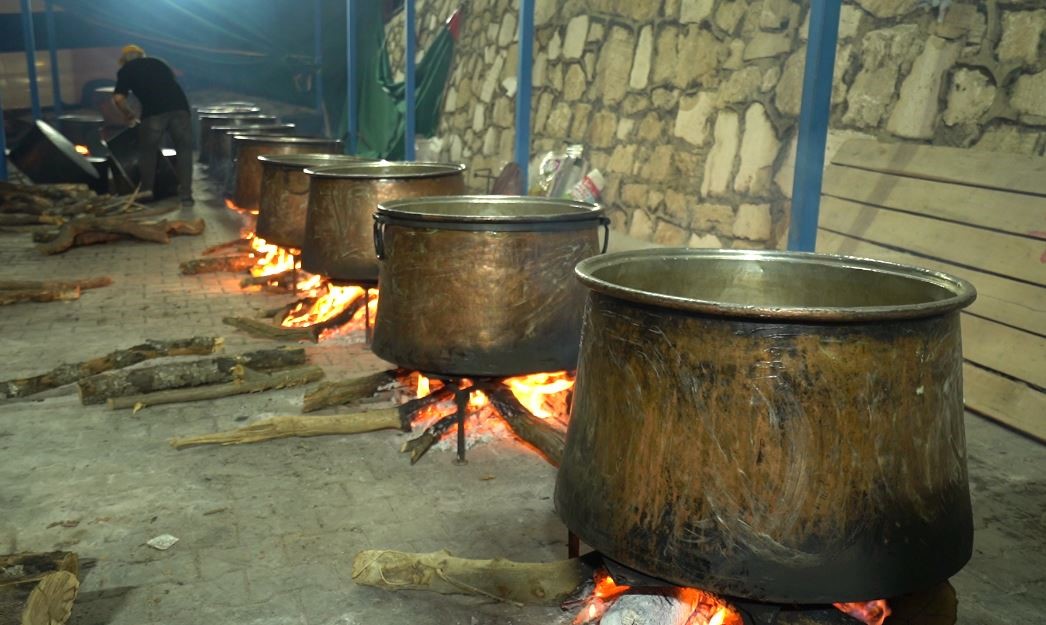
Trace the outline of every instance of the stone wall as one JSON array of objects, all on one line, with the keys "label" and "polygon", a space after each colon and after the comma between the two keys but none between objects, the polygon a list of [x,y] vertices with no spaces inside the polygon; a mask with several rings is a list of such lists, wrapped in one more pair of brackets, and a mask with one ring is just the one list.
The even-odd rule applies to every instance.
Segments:
[{"label": "stone wall", "polygon": [[[786,231],[810,3],[785,0],[537,0],[532,123],[535,153],[578,141],[587,145],[590,161],[607,176],[604,200],[617,227],[635,236],[665,244],[711,247],[760,248],[781,245]],[[955,0],[943,11],[938,0],[846,0],[843,5],[833,91],[829,152],[852,135],[1040,155],[1046,146],[1046,58],[1042,42],[1046,16],[1041,0]],[[474,170],[499,170],[512,156],[518,42],[515,1],[475,0],[468,4],[440,128],[445,159],[465,161]],[[418,1],[424,42],[459,3],[448,0]],[[390,28],[392,57],[402,63],[402,21]],[[483,191],[487,181],[473,177],[473,188]]]}]

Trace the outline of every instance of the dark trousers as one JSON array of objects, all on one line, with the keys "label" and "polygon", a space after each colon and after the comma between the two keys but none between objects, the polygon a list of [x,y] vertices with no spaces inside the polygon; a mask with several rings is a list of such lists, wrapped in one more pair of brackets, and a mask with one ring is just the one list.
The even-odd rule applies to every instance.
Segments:
[{"label": "dark trousers", "polygon": [[192,198],[192,180],[193,168],[191,119],[188,111],[172,111],[142,118],[139,127],[141,186],[142,192],[152,192],[156,174],[157,164],[162,139],[165,132],[169,133],[177,155],[177,175],[180,199]]}]

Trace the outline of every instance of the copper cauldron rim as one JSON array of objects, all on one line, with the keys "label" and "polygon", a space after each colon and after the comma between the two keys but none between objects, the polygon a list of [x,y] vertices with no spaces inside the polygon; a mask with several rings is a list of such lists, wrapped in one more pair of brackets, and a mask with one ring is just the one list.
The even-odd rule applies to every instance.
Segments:
[{"label": "copper cauldron rim", "polygon": [[236,132],[233,136],[233,140],[263,142],[271,142],[293,144],[319,144],[342,143],[337,139],[331,139],[320,137],[273,135],[252,134],[248,133],[242,134]]},{"label": "copper cauldron rim", "polygon": [[466,169],[466,165],[462,163],[455,163],[420,161],[391,161],[377,160],[375,161],[363,161],[357,164],[305,169],[307,174],[318,177],[369,180],[430,178],[462,174]]},{"label": "copper cauldron rim", "polygon": [[197,108],[196,112],[199,117],[221,117],[257,114],[261,113],[261,107],[254,105],[237,105],[233,106],[225,105],[212,106]]},{"label": "copper cauldron rim", "polygon": [[304,169],[323,161],[331,161],[347,163],[358,162],[366,162],[366,158],[353,155],[324,153],[301,153],[299,154],[274,154],[258,156],[258,160],[273,166],[295,169]]},{"label": "copper cauldron rim", "polygon": [[210,127],[210,130],[216,132],[231,133],[235,135],[252,136],[265,136],[260,131],[268,129],[292,129],[296,127],[296,124],[289,122],[272,122],[274,123],[255,124],[244,126],[225,126],[219,125]]},{"label": "copper cauldron rim", "polygon": [[[414,221],[430,222],[434,225],[441,223],[468,223],[485,224],[596,221],[604,214],[604,208],[600,205],[568,199],[533,196],[472,195],[442,196],[412,198],[388,201],[378,205],[375,215],[390,219],[404,219]],[[481,210],[483,206],[494,208],[494,212]]]},{"label": "copper cauldron rim", "polygon": [[[866,258],[808,252],[752,250],[697,250],[689,248],[654,248],[611,253],[585,259],[576,266],[575,273],[581,282],[594,291],[628,301],[682,311],[720,316],[778,320],[785,322],[810,322],[863,323],[880,320],[921,318],[942,315],[968,306],[976,297],[976,290],[968,281],[945,273],[908,265]],[[881,278],[898,278],[915,282],[947,292],[947,296],[912,303],[880,305],[826,306],[779,306],[718,301],[633,287],[606,279],[598,274],[627,263],[680,262],[688,259],[739,262],[787,263],[809,271],[817,267],[851,269],[856,277],[861,272],[876,273]],[[802,286],[797,280],[793,287],[799,290]]]}]

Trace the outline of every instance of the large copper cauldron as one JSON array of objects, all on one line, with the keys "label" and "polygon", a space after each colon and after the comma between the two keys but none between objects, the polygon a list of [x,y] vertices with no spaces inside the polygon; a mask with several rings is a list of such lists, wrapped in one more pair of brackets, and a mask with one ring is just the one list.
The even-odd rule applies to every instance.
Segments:
[{"label": "large copper cauldron", "polygon": [[557,511],[568,527],[594,548],[632,568],[673,583],[761,601],[807,603],[873,600],[928,588],[956,573],[972,555],[972,524],[965,451],[959,310],[974,301],[974,287],[961,279],[923,269],[870,260],[800,253],[665,249],[611,254],[579,263],[576,274],[589,289],[572,414],[555,495]]},{"label": "large copper cauldron", "polygon": [[238,116],[249,115],[256,115],[261,114],[261,108],[253,103],[247,102],[229,102],[225,103],[195,108],[193,109],[192,122],[195,146],[199,146],[202,139],[202,133],[206,130],[203,126],[202,120],[203,116],[220,117]]},{"label": "large copper cauldron", "polygon": [[381,264],[379,281],[381,293],[372,347],[374,354],[408,369],[457,376],[508,376],[576,368],[585,291],[572,274],[577,262],[600,253],[599,227],[609,230],[602,208],[592,204],[538,197],[488,196],[421,198],[381,204],[375,218],[375,245]]},{"label": "large copper cauldron", "polygon": [[274,123],[267,124],[244,126],[212,126],[209,132],[212,139],[210,144],[212,151],[208,160],[207,175],[224,184],[231,181],[233,174],[234,155],[233,150],[233,137],[237,135],[286,136],[294,134],[297,126],[293,123]]},{"label": "large copper cauldron", "polygon": [[341,153],[343,149],[342,142],[338,140],[313,137],[303,137],[235,134],[232,138],[235,157],[233,203],[241,209],[252,211],[258,210],[261,190],[261,181],[262,167],[258,157],[264,155],[278,155],[304,153]]},{"label": "large copper cauldron", "polygon": [[83,156],[76,151],[74,145],[54,128],[45,122],[37,120],[10,153],[10,159],[31,181],[38,184],[49,183],[75,183],[94,184],[100,176],[94,166]]},{"label": "large copper cauldron", "polygon": [[277,117],[272,115],[250,114],[240,115],[218,116],[207,115],[201,116],[200,144],[198,162],[206,164],[210,164],[216,150],[216,141],[221,133],[215,131],[215,128],[266,126],[277,124],[279,121]]},{"label": "large copper cauldron", "polygon": [[304,246],[302,250],[302,269],[339,281],[364,284],[378,281],[378,267],[372,235],[374,214],[378,204],[393,200],[428,196],[459,195],[465,192],[464,165],[443,163],[378,161],[353,165],[305,170],[311,177]]},{"label": "large copper cauldron", "polygon": [[262,167],[262,177],[257,230],[259,236],[269,242],[284,247],[303,249],[310,182],[310,176],[304,172],[307,168],[326,167],[361,162],[361,157],[338,154],[293,154],[276,156],[259,156]]}]

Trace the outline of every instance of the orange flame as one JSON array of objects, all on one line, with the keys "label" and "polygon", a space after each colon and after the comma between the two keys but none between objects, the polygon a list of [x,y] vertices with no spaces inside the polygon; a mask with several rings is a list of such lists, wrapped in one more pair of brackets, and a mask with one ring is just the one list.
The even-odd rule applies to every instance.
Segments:
[{"label": "orange flame", "polygon": [[609,608],[615,599],[629,591],[631,587],[626,585],[618,585],[609,573],[604,569],[600,569],[594,574],[595,586],[592,595],[588,597],[584,605],[575,618],[572,625],[582,625],[598,622]]},{"label": "orange flame", "polygon": [[[665,588],[665,595],[671,595],[684,606],[680,609],[685,615],[682,620],[678,621],[673,625],[743,625],[743,618],[739,612],[717,595],[694,588],[681,588]],[[618,598],[632,590],[630,586],[617,584],[605,569],[595,573],[595,588],[573,621],[573,625],[583,625],[598,622]]]},{"label": "orange flame", "polygon": [[300,251],[268,243],[263,239],[252,234],[249,238],[251,245],[251,255],[255,260],[255,264],[250,270],[251,274],[256,277],[280,274],[301,267],[295,257]]},{"label": "orange flame", "polygon": [[74,148],[76,152],[84,156],[90,156],[90,150],[86,145],[76,144]]},{"label": "orange flame", "polygon": [[[565,403],[562,395],[574,387],[574,378],[567,371],[559,371],[506,378],[503,382],[515,396],[517,400],[533,414],[541,418],[555,417],[557,412],[565,413]],[[475,411],[488,405],[489,401],[485,394],[477,390],[472,393],[469,404],[470,410]],[[433,389],[429,379],[419,372],[415,397],[427,396]]]},{"label": "orange flame", "polygon": [[882,625],[886,619],[892,612],[885,600],[875,600],[866,602],[855,602],[833,603],[834,607],[856,619],[861,621],[867,625]]},{"label": "orange flame", "polygon": [[326,291],[310,306],[300,303],[288,313],[280,324],[285,327],[306,327],[326,321],[342,312],[360,298],[366,296],[366,290],[357,286],[348,286],[344,287],[327,284],[319,291]]}]

